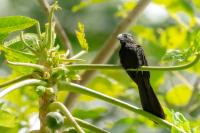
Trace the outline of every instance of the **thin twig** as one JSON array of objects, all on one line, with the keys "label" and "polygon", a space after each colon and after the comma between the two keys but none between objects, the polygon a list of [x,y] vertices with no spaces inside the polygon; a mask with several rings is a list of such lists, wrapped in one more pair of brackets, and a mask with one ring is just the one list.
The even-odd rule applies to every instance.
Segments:
[{"label": "thin twig", "polygon": [[[199,60],[200,59],[200,55],[198,54],[197,54],[194,60],[188,63],[183,65],[171,66],[142,66],[136,69],[127,69],[127,71],[172,71],[183,70],[191,67],[196,64]],[[84,70],[82,69],[89,70],[119,70],[123,68],[119,65],[105,64],[73,64],[71,65],[66,65],[67,68],[74,70]],[[181,78],[180,75],[179,78]],[[190,87],[192,86],[190,85],[189,85]]]},{"label": "thin twig", "polygon": [[23,80],[27,79],[32,77],[32,74],[27,74],[25,75],[24,75],[17,77],[14,79],[4,82],[1,84],[0,83],[0,88],[10,85]]},{"label": "thin twig", "polygon": [[17,89],[28,85],[28,86],[33,85],[37,85],[35,84],[40,85],[45,85],[46,83],[44,81],[36,79],[26,79],[28,80],[24,80],[13,85],[8,88],[5,89],[0,92],[0,98]]},{"label": "thin twig", "polygon": [[19,62],[15,62],[7,61],[7,63],[11,65],[20,66],[28,67],[31,68],[29,67],[34,68],[41,71],[45,71],[46,69],[44,66],[36,64],[30,63]]},{"label": "thin twig", "polygon": [[84,128],[89,129],[89,130],[94,132],[97,133],[111,133],[103,129],[97,127],[85,121],[78,118],[75,118],[75,119],[80,126]]}]

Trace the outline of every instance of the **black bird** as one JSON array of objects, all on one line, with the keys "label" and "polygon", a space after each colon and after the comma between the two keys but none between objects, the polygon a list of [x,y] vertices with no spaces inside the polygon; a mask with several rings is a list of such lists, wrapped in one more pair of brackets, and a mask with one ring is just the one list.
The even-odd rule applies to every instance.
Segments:
[{"label": "black bird", "polygon": [[160,103],[159,103],[158,99],[155,94],[152,87],[151,88],[150,79],[150,72],[148,71],[128,71],[126,70],[131,68],[134,69],[141,67],[139,66],[147,66],[148,64],[142,47],[135,42],[137,41],[134,40],[132,35],[127,33],[122,33],[117,36],[117,38],[120,42],[121,44],[121,48],[119,52],[120,61],[122,66],[126,71],[132,80],[137,84],[139,91],[140,98],[143,109],[144,110],[153,114],[159,117],[164,119],[165,117],[165,115]]}]

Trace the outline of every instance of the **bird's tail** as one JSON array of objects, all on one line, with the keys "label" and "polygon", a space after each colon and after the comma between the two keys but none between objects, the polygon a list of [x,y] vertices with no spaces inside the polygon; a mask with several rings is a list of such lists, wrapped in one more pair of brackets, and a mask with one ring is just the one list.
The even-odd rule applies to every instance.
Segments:
[{"label": "bird's tail", "polygon": [[140,99],[141,99],[141,102],[143,109],[144,110],[153,114],[159,117],[164,119],[165,117],[165,115],[160,103],[154,92],[152,87],[151,86],[149,79],[147,76],[140,76],[142,77],[138,78],[137,84],[138,84]]}]

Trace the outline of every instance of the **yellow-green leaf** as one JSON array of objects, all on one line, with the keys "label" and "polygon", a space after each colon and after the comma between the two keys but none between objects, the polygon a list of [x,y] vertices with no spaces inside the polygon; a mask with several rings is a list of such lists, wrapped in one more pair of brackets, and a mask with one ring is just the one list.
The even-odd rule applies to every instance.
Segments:
[{"label": "yellow-green leaf", "polygon": [[172,105],[179,106],[183,106],[187,105],[191,97],[192,93],[192,89],[187,86],[184,84],[179,84],[177,85],[172,88],[167,92],[166,97],[167,102],[171,104]]},{"label": "yellow-green leaf", "polygon": [[88,51],[88,44],[85,38],[84,28],[84,24],[83,24],[79,22],[78,25],[79,31],[76,30],[75,33],[76,31],[76,35],[79,42],[82,48]]},{"label": "yellow-green leaf", "polygon": [[7,17],[0,17],[0,33],[10,33],[16,31],[25,29],[30,27],[37,23],[37,22],[38,21],[31,18],[22,16],[11,16]]}]

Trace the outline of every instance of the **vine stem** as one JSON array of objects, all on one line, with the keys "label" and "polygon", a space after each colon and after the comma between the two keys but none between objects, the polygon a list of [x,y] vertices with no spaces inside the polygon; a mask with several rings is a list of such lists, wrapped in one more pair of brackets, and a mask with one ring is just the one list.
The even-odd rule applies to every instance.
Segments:
[{"label": "vine stem", "polygon": [[32,77],[32,74],[26,74],[28,75],[23,75],[11,80],[4,82],[1,84],[0,83],[0,88],[7,86],[20,81],[27,79]]},{"label": "vine stem", "polygon": [[96,133],[111,133],[107,131],[97,127],[89,123],[78,118],[75,118],[75,119],[79,125],[92,131]]},{"label": "vine stem", "polygon": [[85,133],[83,129],[79,126],[75,119],[70,112],[65,106],[63,103],[59,102],[54,102],[50,104],[50,108],[56,108],[60,110],[69,120],[71,124],[75,127],[78,133]]},{"label": "vine stem", "polygon": [[17,62],[7,61],[8,64],[12,65],[21,66],[34,68],[41,71],[45,71],[46,68],[44,66],[36,64],[31,63]]},{"label": "vine stem", "polygon": [[0,92],[0,98],[13,91],[22,87],[29,85],[29,86],[32,85],[44,85],[47,83],[41,80],[35,79],[26,79],[28,80],[24,80],[13,85],[5,89]]},{"label": "vine stem", "polygon": [[[197,54],[194,60],[187,64],[176,66],[170,66],[166,67],[162,66],[142,66],[136,69],[127,69],[127,71],[155,71],[153,70],[162,71],[174,71],[181,70],[189,68],[194,65],[198,62],[200,58],[200,54]],[[67,68],[77,70],[87,69],[88,70],[114,70],[123,69],[122,67],[118,65],[104,64],[73,64],[71,65],[66,65]]]},{"label": "vine stem", "polygon": [[83,94],[88,95],[92,97],[94,97],[110,103],[126,109],[141,115],[145,117],[154,121],[162,126],[167,128],[169,129],[173,127],[174,128],[182,133],[187,133],[184,130],[167,121],[156,116],[140,109],[139,108],[122,101],[112,97],[106,95],[96,91],[80,85],[72,83],[68,83],[64,81],[60,81],[58,84],[58,90],[64,90],[71,91],[71,92]]}]

